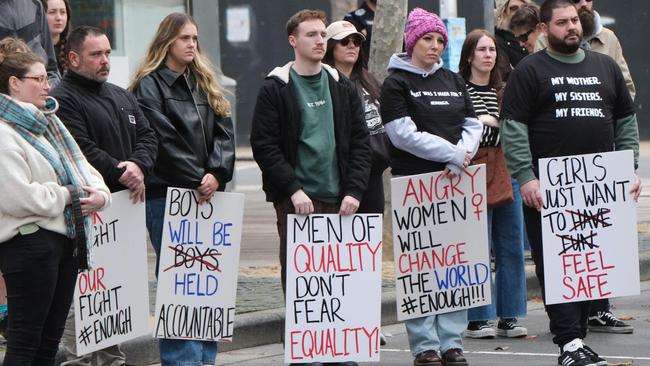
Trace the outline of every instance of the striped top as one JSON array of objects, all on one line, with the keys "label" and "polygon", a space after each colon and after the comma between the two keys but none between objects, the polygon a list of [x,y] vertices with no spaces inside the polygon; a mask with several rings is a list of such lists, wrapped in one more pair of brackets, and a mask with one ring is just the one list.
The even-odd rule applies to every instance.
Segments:
[{"label": "striped top", "polygon": [[[499,120],[499,113],[496,89],[489,86],[479,86],[467,81],[467,89],[473,104],[477,116],[486,115],[490,115]],[[483,125],[483,132],[480,143],[480,147],[493,146],[499,146],[500,140],[499,128],[491,127],[493,126]]]}]

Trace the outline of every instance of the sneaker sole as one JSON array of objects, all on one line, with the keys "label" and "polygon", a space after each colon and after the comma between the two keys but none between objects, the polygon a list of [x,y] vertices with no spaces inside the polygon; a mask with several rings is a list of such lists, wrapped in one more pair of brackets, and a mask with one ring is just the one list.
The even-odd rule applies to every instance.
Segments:
[{"label": "sneaker sole", "polygon": [[528,334],[526,329],[519,328],[515,328],[515,330],[505,330],[497,329],[496,334],[501,337],[514,338],[519,338],[527,336]]},{"label": "sneaker sole", "polygon": [[481,339],[491,339],[495,338],[496,334],[495,335],[494,329],[490,329],[486,330],[479,330],[477,331],[465,330],[464,335],[466,338]]},{"label": "sneaker sole", "polygon": [[594,332],[606,333],[621,334],[632,334],[634,330],[634,328],[630,326],[631,327],[620,327],[602,326],[588,325],[588,330]]}]

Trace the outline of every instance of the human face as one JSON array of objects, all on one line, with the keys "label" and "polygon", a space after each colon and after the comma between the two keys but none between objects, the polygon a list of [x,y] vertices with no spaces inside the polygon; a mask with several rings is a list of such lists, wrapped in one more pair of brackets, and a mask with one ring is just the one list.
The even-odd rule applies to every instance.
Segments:
[{"label": "human face", "polygon": [[174,70],[181,72],[185,70],[186,66],[190,64],[194,59],[196,55],[198,44],[198,32],[197,28],[193,23],[189,22],[184,25],[180,30],[176,38],[169,47],[169,51],[165,62],[167,66]]},{"label": "human face", "polygon": [[534,53],[535,45],[538,38],[540,31],[536,28],[531,29],[519,28],[513,29],[513,33],[515,37],[518,41],[521,47],[525,48],[529,53]]},{"label": "human face", "polygon": [[326,38],[326,28],[324,23],[319,19],[310,19],[300,23],[293,34],[289,36],[289,43],[294,49],[296,61],[315,63],[319,62],[324,58],[326,47],[325,36]]},{"label": "human face", "polygon": [[542,25],[545,31],[549,45],[549,50],[562,54],[574,54],[578,49],[582,39],[582,30],[576,8],[572,6],[553,9],[553,13],[548,25],[544,24]]},{"label": "human face", "polygon": [[68,18],[67,10],[65,4],[63,0],[47,0],[47,18],[49,27],[50,35],[58,37],[62,33],[65,28],[67,24]]},{"label": "human face", "polygon": [[434,32],[430,32],[423,35],[416,43],[413,48],[411,61],[413,65],[422,69],[427,70],[431,68],[440,58],[444,50],[444,38],[440,33]]},{"label": "human face", "polygon": [[523,5],[525,5],[524,1],[520,0],[509,0],[504,12],[508,20],[508,23],[516,11],[520,9]]},{"label": "human face", "polygon": [[41,109],[45,108],[46,99],[50,90],[50,86],[46,70],[44,64],[40,62],[36,62],[30,66],[22,77],[16,77],[12,76],[10,79],[10,95],[14,98],[26,103],[30,103]]},{"label": "human face", "polygon": [[493,40],[489,37],[484,35],[479,40],[476,45],[473,56],[470,62],[472,74],[489,74],[495,66],[497,54],[496,46]]},{"label": "human face", "polygon": [[593,1],[591,0],[572,0],[572,1],[578,10],[579,9],[584,8],[590,11],[593,11]]},{"label": "human face", "polygon": [[334,60],[336,65],[346,65],[351,66],[355,64],[358,58],[361,44],[361,38],[356,35],[351,35],[342,39],[343,40],[336,41],[333,51]]},{"label": "human face", "polygon": [[110,43],[106,35],[94,36],[89,34],[84,41],[79,52],[71,51],[69,55],[69,63],[72,70],[89,79],[99,82],[105,82],[108,78],[110,70],[110,58],[111,48]]}]

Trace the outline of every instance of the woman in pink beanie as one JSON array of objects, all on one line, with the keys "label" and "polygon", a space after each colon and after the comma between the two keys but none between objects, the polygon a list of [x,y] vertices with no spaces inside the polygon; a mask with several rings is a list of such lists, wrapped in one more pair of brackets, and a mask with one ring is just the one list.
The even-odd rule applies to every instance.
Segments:
[{"label": "woman in pink beanie", "polygon": [[[444,68],[440,58],[447,44],[447,31],[440,17],[417,7],[409,14],[405,33],[406,53],[395,54],[391,57],[388,68],[390,74],[383,83],[380,99],[381,117],[393,146],[391,150],[391,171],[394,176],[414,175],[439,171],[445,171],[449,178],[459,174],[469,163],[478,147],[482,131],[482,125],[477,119],[463,80],[460,76]],[[459,310],[438,314],[425,313],[423,308],[422,316],[405,321],[411,352],[415,358],[414,366],[468,365],[462,350],[462,334],[467,325],[467,309]],[[433,273],[424,273],[429,279]]]}]

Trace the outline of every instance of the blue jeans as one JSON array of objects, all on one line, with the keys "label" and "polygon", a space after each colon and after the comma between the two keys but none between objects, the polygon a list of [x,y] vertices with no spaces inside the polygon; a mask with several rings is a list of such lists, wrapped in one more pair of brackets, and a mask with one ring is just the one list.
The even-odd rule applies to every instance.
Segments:
[{"label": "blue jeans", "polygon": [[[161,363],[162,366],[189,366],[214,365],[216,361],[217,347],[217,342],[211,341],[186,340],[172,339],[159,339],[159,344]],[[164,225],[165,197],[146,200],[146,222],[152,244],[156,254],[156,274],[157,276],[159,265],[162,236]]]},{"label": "blue jeans", "polygon": [[515,199],[512,203],[488,210],[488,231],[490,248],[495,260],[496,278],[492,283],[492,304],[468,309],[468,317],[469,321],[486,320],[493,320],[498,317],[502,319],[524,317],[527,313],[527,299],[524,254],[524,228],[522,202],[518,182],[512,178],[512,187]]},{"label": "blue jeans", "polygon": [[451,312],[407,320],[405,321],[411,353],[414,356],[425,351],[432,350],[443,353],[450,349],[455,348],[462,349],[462,334],[467,325],[467,310],[460,310]]}]

